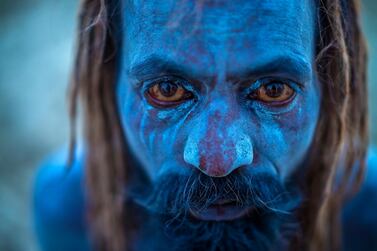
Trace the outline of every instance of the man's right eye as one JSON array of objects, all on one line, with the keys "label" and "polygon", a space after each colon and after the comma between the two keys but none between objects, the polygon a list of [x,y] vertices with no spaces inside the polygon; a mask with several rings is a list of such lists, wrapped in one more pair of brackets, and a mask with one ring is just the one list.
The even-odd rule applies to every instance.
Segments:
[{"label": "man's right eye", "polygon": [[151,87],[149,87],[145,93],[146,99],[147,97],[148,102],[155,106],[160,107],[169,107],[178,105],[192,98],[193,96],[192,92],[185,89],[181,83],[180,85],[180,80],[162,79],[154,82]]}]

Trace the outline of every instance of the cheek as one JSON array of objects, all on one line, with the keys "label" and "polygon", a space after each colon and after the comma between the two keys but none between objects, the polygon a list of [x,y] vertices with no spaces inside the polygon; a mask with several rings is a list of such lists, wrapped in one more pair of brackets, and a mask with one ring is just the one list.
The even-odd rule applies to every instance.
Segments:
[{"label": "cheek", "polygon": [[159,111],[146,104],[144,100],[137,95],[129,93],[123,103],[119,103],[123,126],[126,136],[127,144],[138,160],[142,164],[141,167],[148,172],[149,176],[153,179],[160,172],[162,172],[165,167],[170,166],[172,161],[177,159],[177,155],[182,156],[176,149],[184,149],[178,146],[180,141],[178,136],[181,128],[185,121],[185,117],[179,116],[180,112],[173,112]]},{"label": "cheek", "polygon": [[313,139],[316,125],[318,118],[318,114],[317,109],[313,109],[309,107],[303,108],[298,107],[289,112],[273,118],[267,123],[265,123],[261,126],[262,144],[261,148],[279,171],[283,179],[288,176],[300,165],[308,150]]},{"label": "cheek", "polygon": [[313,114],[307,110],[299,109],[294,113],[288,114],[276,122],[282,127],[287,144],[288,156],[292,156],[292,161],[295,163],[302,158],[304,154],[307,150],[313,138],[314,133],[317,120],[317,116],[313,116]]},{"label": "cheek", "polygon": [[148,173],[152,173],[151,163],[153,162],[149,154],[148,145],[148,139],[144,136],[148,131],[152,134],[153,128],[148,122],[146,114],[146,107],[143,101],[140,96],[133,92],[131,87],[128,87],[124,85],[119,85],[117,92],[118,105],[123,129],[124,133],[125,133],[126,143],[129,149],[140,163],[142,168],[146,170]]}]

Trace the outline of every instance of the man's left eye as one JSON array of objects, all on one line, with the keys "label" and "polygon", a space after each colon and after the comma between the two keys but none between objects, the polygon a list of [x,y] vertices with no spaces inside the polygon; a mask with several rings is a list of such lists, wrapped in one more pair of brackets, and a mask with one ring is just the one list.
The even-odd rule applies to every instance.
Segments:
[{"label": "man's left eye", "polygon": [[192,93],[186,90],[178,81],[169,80],[165,79],[167,80],[162,80],[158,81],[151,86],[146,92],[146,96],[148,100],[152,105],[165,107],[174,106],[179,104],[191,98],[192,98]]},{"label": "man's left eye", "polygon": [[251,92],[249,95],[250,98],[256,100],[271,104],[284,104],[289,102],[294,97],[295,93],[295,91],[288,85],[282,82],[273,82],[265,84],[262,85],[257,89]]}]

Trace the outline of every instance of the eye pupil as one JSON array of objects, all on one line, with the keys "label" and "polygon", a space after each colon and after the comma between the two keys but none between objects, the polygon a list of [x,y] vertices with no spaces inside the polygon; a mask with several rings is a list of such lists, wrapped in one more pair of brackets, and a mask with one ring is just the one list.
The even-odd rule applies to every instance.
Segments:
[{"label": "eye pupil", "polygon": [[164,95],[166,97],[170,97],[177,93],[178,86],[176,84],[165,81],[160,83],[159,84],[159,89],[162,95]]},{"label": "eye pupil", "polygon": [[270,97],[275,98],[279,97],[283,94],[284,90],[284,85],[280,83],[272,83],[265,86],[266,95]]}]

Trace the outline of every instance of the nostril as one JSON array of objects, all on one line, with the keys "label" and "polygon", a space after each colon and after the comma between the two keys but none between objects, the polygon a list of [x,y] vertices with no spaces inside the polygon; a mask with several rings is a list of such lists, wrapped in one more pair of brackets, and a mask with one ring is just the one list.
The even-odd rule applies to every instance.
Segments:
[{"label": "nostril", "polygon": [[234,169],[233,169],[231,173],[234,174],[242,173],[244,171],[242,170],[248,169],[246,168],[250,165],[243,165],[238,167]]},{"label": "nostril", "polygon": [[229,171],[229,167],[228,170],[224,165],[223,163],[213,162],[211,163],[207,163],[204,157],[201,157],[201,159],[199,167],[200,170],[207,175],[213,177],[222,177],[227,175]]}]

